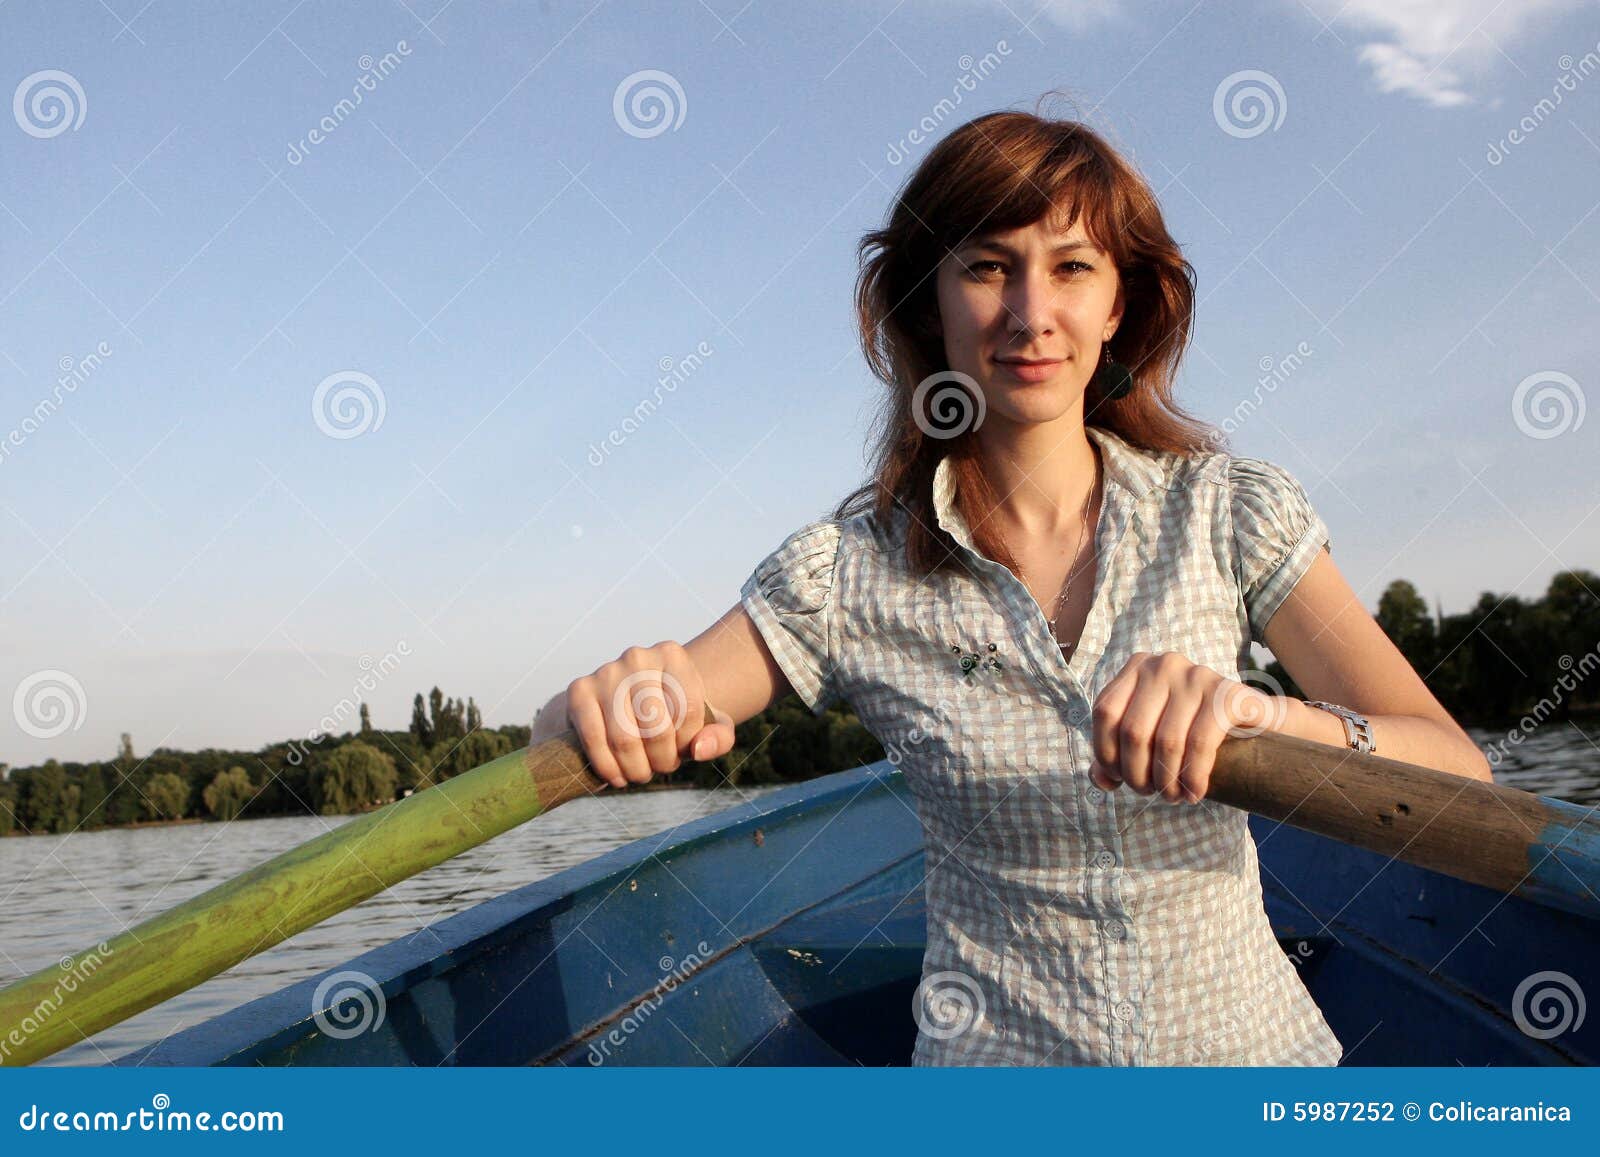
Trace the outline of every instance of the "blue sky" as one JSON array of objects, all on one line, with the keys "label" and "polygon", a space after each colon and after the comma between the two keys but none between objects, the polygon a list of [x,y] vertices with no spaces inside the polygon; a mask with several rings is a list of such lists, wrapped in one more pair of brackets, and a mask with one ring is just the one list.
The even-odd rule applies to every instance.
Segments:
[{"label": "blue sky", "polygon": [[[926,119],[935,139],[972,116],[1061,90],[1146,173],[1198,274],[1201,307],[1179,398],[1216,423],[1250,400],[1234,448],[1284,464],[1304,482],[1331,531],[1335,559],[1372,607],[1386,582],[1407,577],[1452,613],[1488,590],[1537,595],[1559,568],[1600,565],[1598,418],[1582,412],[1600,382],[1600,7],[1593,3],[1058,3],[687,5],[444,3],[13,3],[0,7],[0,74],[14,99],[0,134],[0,684],[0,761],[108,757],[125,729],[136,747],[254,746],[309,731],[366,677],[376,722],[403,727],[416,689],[475,695],[489,723],[525,722],[553,692],[631,644],[693,637],[731,604],[757,560],[860,481],[877,390],[857,351],[850,313],[856,247],[928,146],[909,137]],[[626,97],[652,86],[666,95],[670,125]],[[662,402],[635,430],[623,424],[651,396]],[[1262,390],[1263,366],[1294,365]]]}]

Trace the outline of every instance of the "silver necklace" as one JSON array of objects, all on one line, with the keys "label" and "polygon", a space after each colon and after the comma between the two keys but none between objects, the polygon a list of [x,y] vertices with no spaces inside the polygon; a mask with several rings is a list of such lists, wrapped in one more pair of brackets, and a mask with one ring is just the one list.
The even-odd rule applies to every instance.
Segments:
[{"label": "silver necklace", "polygon": [[[1074,566],[1069,563],[1069,570],[1064,585],[1055,602],[1053,611],[1048,620],[1051,637],[1056,638],[1056,623],[1062,607],[1070,592],[1073,578],[1076,572],[1082,569],[1082,565]],[[1092,481],[1081,515],[1080,537],[1078,547],[1079,553],[1087,536],[1087,515],[1097,484]],[[1058,645],[1065,652],[1070,651],[1077,644],[1064,642],[1056,639]],[[1077,561],[1075,553],[1073,564]],[[1094,553],[1091,548],[1090,558]]]}]

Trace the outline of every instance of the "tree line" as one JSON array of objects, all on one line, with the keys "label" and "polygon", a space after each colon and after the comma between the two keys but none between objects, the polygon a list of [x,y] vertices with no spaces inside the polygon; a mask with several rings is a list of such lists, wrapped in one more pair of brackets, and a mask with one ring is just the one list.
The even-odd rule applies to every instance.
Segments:
[{"label": "tree line", "polygon": [[[407,731],[377,731],[363,702],[358,731],[313,742],[287,740],[256,752],[204,751],[187,753],[161,748],[138,760],[125,733],[117,757],[105,762],[46,764],[12,771],[0,778],[0,832],[60,832],[153,821],[358,812],[428,787],[529,744],[529,725],[485,728],[474,699],[445,698],[437,686],[425,697],[418,692]],[[1453,717],[1463,724],[1498,725],[1536,707],[1541,721],[1600,706],[1600,675],[1600,576],[1585,569],[1557,573],[1540,599],[1483,594],[1470,610],[1456,615],[1432,614],[1412,583],[1397,579],[1382,592],[1375,617],[1384,631]],[[712,787],[775,784],[802,780],[886,758],[885,751],[842,702],[815,716],[792,694],[737,727],[737,744],[727,755],[701,763],[686,763],[678,774],[658,779],[660,786]],[[1266,671],[1287,694],[1303,694],[1276,661]]]}]

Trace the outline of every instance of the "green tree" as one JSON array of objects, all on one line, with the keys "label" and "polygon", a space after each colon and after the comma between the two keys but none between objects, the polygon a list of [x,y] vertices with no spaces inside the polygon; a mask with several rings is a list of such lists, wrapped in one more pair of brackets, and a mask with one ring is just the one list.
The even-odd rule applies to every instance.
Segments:
[{"label": "green tree", "polygon": [[145,799],[144,804],[147,814],[154,820],[173,820],[182,818],[187,810],[190,793],[189,784],[179,775],[169,771],[153,774],[144,788]]},{"label": "green tree", "polygon": [[1401,579],[1389,583],[1380,598],[1376,618],[1380,626],[1414,669],[1425,676],[1431,672],[1437,660],[1437,638],[1436,625],[1422,597],[1411,582]]},{"label": "green tree", "polygon": [[363,701],[360,705],[359,713],[360,725],[360,733],[364,736],[370,735],[373,729],[371,724],[370,711],[368,704]]},{"label": "green tree", "polygon": [[429,720],[424,703],[423,695],[419,691],[414,698],[412,718],[409,731],[420,747],[425,749],[433,743],[433,728]]},{"label": "green tree", "polygon": [[202,793],[203,802],[208,812],[214,817],[223,821],[230,821],[237,818],[256,794],[247,773],[243,767],[235,766],[224,771],[218,772]]},{"label": "green tree", "polygon": [[394,761],[388,754],[361,741],[352,741],[322,757],[312,778],[312,804],[321,815],[343,814],[360,810],[370,805],[388,802],[394,798],[398,779]]},{"label": "green tree", "polygon": [[512,751],[510,740],[497,732],[478,730],[467,735],[455,745],[449,758],[452,775],[460,775]]},{"label": "green tree", "polygon": [[482,727],[482,718],[473,698],[469,697],[467,703],[465,723],[466,730],[469,734]]}]

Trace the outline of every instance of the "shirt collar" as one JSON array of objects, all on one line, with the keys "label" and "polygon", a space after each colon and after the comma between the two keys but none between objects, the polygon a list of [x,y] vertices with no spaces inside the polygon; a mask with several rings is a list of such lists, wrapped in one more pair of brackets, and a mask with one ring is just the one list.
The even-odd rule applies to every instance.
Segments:
[{"label": "shirt collar", "polygon": [[[1114,500],[1113,488],[1120,487],[1135,502],[1143,496],[1162,479],[1162,468],[1149,451],[1132,445],[1108,429],[1091,425],[1085,427],[1086,434],[1100,448],[1104,467],[1107,500]],[[933,500],[937,524],[968,550],[975,549],[965,520],[955,502],[955,481],[948,453],[937,465],[933,481]]]}]

